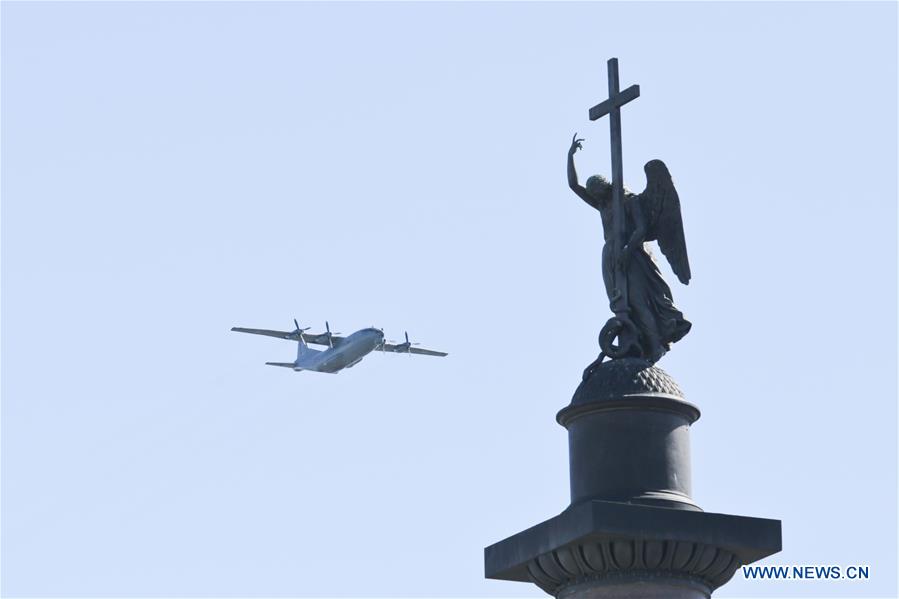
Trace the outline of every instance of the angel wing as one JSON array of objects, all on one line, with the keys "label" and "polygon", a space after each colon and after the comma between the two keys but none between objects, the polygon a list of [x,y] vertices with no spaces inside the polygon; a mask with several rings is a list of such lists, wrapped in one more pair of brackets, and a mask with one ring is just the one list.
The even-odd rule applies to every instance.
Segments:
[{"label": "angel wing", "polygon": [[660,160],[651,160],[643,167],[647,177],[647,187],[639,196],[641,210],[647,221],[646,241],[656,240],[676,276],[685,285],[689,283],[691,275],[684,234],[679,198],[666,165]]}]

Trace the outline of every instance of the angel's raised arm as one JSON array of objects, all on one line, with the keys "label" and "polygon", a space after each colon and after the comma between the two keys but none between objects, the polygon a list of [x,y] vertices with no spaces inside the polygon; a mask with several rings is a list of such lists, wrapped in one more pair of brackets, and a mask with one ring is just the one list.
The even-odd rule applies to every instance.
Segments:
[{"label": "angel's raised arm", "polygon": [[574,162],[574,155],[577,150],[582,148],[583,139],[578,139],[576,132],[572,139],[572,143],[568,153],[567,171],[569,187],[583,200],[598,211],[600,208],[597,202],[587,191],[584,187],[579,184]]}]

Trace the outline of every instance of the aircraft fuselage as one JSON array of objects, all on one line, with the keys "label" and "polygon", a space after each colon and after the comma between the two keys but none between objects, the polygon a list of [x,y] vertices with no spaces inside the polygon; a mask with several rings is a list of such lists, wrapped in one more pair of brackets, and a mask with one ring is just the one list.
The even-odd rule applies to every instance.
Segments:
[{"label": "aircraft fuselage", "polygon": [[345,368],[351,367],[360,361],[367,355],[379,347],[384,342],[384,335],[380,330],[373,328],[366,328],[358,331],[343,339],[333,347],[323,351],[305,350],[301,349],[295,363],[294,370],[310,370],[320,372],[335,373]]}]

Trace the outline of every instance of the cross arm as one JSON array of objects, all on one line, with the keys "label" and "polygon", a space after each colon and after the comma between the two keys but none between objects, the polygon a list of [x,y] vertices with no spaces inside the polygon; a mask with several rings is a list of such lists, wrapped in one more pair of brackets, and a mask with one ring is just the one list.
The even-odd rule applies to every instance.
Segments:
[{"label": "cross arm", "polygon": [[633,85],[593,107],[589,109],[589,118],[591,121],[596,120],[610,113],[615,109],[639,97],[639,85]]}]

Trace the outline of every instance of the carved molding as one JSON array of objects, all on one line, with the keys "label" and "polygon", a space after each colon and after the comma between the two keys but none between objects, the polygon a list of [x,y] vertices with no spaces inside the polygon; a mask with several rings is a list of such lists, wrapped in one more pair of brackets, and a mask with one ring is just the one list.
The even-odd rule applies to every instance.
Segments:
[{"label": "carved molding", "polygon": [[726,583],[740,566],[739,560],[731,551],[695,542],[660,540],[606,539],[572,544],[543,554],[527,563],[527,569],[530,579],[544,591],[554,596],[567,586],[591,581],[621,579],[685,579],[700,583],[709,588],[709,592]]}]

